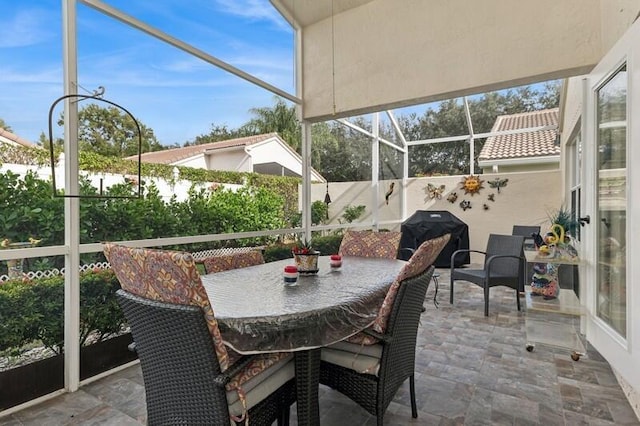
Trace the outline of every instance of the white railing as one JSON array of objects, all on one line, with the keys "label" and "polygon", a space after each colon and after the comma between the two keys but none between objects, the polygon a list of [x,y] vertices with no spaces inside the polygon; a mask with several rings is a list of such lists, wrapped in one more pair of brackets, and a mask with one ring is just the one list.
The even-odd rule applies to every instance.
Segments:
[{"label": "white railing", "polygon": [[[63,275],[65,269],[64,267],[60,269],[55,268],[47,270],[37,271],[31,271],[23,273],[23,277],[29,280],[35,279],[50,278],[56,276]],[[109,269],[110,267],[109,262],[98,262],[82,265],[80,267],[80,272],[84,272],[88,270],[101,269]],[[6,282],[11,278],[6,274],[4,275],[0,275],[0,282]]]}]

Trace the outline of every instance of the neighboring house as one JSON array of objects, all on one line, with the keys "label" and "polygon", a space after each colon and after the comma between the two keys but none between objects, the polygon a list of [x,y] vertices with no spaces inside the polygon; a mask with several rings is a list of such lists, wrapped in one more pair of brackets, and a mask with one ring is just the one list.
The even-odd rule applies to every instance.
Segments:
[{"label": "neighboring house", "polygon": [[557,142],[558,114],[558,108],[508,115],[498,116],[491,131],[496,132],[530,128],[544,128],[544,130],[533,131],[507,135],[492,136],[488,137],[479,155],[478,163],[484,173],[497,173],[529,171],[556,170],[560,168],[560,147]]},{"label": "neighboring house", "polygon": [[35,147],[37,146],[31,142],[24,139],[3,128],[0,128],[0,143],[4,143],[15,146],[22,146],[30,148]]},{"label": "neighboring house", "polygon": [[[216,142],[142,154],[141,158],[142,162],[165,164],[213,170],[222,170],[244,172],[252,172],[271,175],[302,177],[302,158],[276,133],[264,134]],[[310,173],[312,182],[323,182],[327,181],[315,170],[311,168]],[[137,159],[136,155],[127,159]]]}]

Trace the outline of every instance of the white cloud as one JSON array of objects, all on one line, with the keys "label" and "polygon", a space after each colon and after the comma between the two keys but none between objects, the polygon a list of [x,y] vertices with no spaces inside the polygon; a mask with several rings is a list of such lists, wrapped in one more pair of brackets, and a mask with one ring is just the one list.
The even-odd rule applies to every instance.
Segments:
[{"label": "white cloud", "polygon": [[13,16],[8,16],[3,20],[2,29],[2,37],[0,37],[0,48],[10,48],[30,46],[46,41],[56,34],[50,29],[49,14],[42,10],[38,9],[25,9],[17,11]]},{"label": "white cloud", "polygon": [[215,0],[216,4],[221,11],[253,21],[267,21],[272,23],[278,28],[286,30],[290,30],[291,28],[278,12],[268,1],[262,0]]}]

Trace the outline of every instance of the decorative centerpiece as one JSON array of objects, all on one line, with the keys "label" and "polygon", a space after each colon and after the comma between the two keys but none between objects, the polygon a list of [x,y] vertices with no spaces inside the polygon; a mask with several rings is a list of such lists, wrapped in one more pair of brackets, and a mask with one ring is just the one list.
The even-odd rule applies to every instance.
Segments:
[{"label": "decorative centerpiece", "polygon": [[320,252],[314,249],[311,242],[305,239],[300,241],[293,247],[292,252],[299,274],[313,274],[318,272],[318,260]]}]

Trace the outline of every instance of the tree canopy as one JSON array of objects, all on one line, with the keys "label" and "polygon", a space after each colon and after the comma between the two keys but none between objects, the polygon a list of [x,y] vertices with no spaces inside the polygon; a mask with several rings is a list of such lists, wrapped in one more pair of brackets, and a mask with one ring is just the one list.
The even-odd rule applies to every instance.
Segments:
[{"label": "tree canopy", "polygon": [[[102,155],[108,156],[125,157],[138,154],[138,129],[133,119],[123,111],[115,106],[103,107],[96,104],[88,104],[80,109],[78,113],[79,127],[79,138],[80,150],[89,150]],[[167,148],[160,144],[152,130],[136,119],[139,126],[143,152],[159,151]],[[64,125],[64,118],[61,114],[58,125]]]}]

